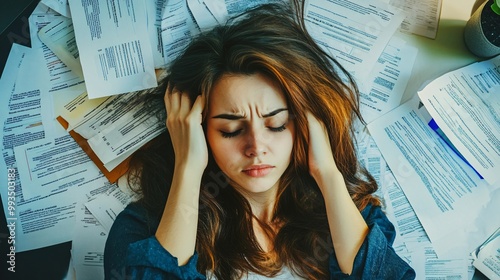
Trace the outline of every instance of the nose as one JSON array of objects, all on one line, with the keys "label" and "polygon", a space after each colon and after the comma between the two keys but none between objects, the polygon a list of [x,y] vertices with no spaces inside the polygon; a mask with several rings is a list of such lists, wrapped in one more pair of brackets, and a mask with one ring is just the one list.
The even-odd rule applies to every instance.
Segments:
[{"label": "nose", "polygon": [[247,134],[244,151],[246,156],[249,157],[258,157],[267,154],[267,150],[265,142],[265,136],[263,131],[262,130],[254,129],[250,129]]}]

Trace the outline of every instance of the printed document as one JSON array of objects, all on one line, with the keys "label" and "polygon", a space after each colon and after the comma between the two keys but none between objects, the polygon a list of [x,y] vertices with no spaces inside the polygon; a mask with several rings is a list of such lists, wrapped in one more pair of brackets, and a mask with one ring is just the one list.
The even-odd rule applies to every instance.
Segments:
[{"label": "printed document", "polygon": [[404,14],[400,11],[383,2],[378,1],[348,0],[344,1],[324,0],[306,0],[305,20],[307,27],[313,38],[345,68],[358,79],[362,80],[366,78],[380,56],[388,42],[400,25],[404,18]]},{"label": "printed document", "polygon": [[97,196],[91,200],[85,203],[86,208],[88,209],[99,222],[106,231],[109,232],[113,223],[120,212],[124,210],[127,205],[133,201],[137,200],[138,196],[134,193],[130,193],[123,192],[120,188],[116,187],[116,188],[109,189],[106,193],[102,193]]},{"label": "printed document", "polygon": [[65,135],[51,139],[42,139],[30,142],[24,145],[16,146],[14,149],[19,176],[23,187],[23,194],[25,199],[32,198],[38,196],[46,196],[63,190],[71,187],[75,187],[90,179],[102,176],[97,168],[90,159],[70,135],[63,131]]},{"label": "printed document", "polygon": [[474,63],[462,68],[447,73],[429,83],[418,95],[435,122],[458,151],[490,185],[500,181],[500,74],[498,70],[500,66],[500,56],[488,60]]},{"label": "printed document", "polygon": [[[29,17],[30,21],[30,26],[32,49],[42,48],[43,52],[43,58],[45,62],[45,67],[48,71],[50,76],[49,81],[50,86],[49,91],[54,92],[74,87],[83,84],[83,76],[78,74],[78,67],[73,67],[73,63],[66,64],[54,53],[52,49],[48,46],[40,39],[39,34],[41,29],[48,25],[55,24],[58,22],[63,22],[63,24],[48,32],[50,33],[55,32],[51,35],[43,36],[45,40],[49,36],[52,41],[62,37],[63,41],[66,33],[71,33],[69,29],[64,29],[64,23],[70,22],[70,20],[58,14],[33,14]],[[76,55],[77,50],[74,49],[75,45],[72,45],[72,39],[68,37],[69,41],[66,47],[73,48],[70,55]]]},{"label": "printed document", "polygon": [[[63,100],[74,91],[78,94],[86,90],[79,60],[72,57],[77,55],[78,50],[76,48],[75,41],[70,34],[72,30],[65,27],[70,20],[58,14],[53,14],[52,9],[46,8],[49,9],[49,13],[34,12],[29,18],[32,49],[28,54],[34,57],[29,64],[24,62],[23,67],[27,69],[37,68],[41,73],[36,76],[30,75],[31,70],[20,70],[19,75],[24,75],[21,79],[28,80],[41,86],[48,86],[47,90],[42,90],[40,105],[44,108],[41,112],[45,130],[45,136],[54,137],[58,135],[52,133],[59,129],[59,124],[55,120],[57,107],[53,102]],[[58,56],[64,57],[64,55],[53,53],[61,47],[64,48],[68,59],[63,62]],[[39,31],[46,28],[48,36]],[[47,44],[42,42],[40,36],[47,41],[52,41]],[[60,40],[63,42],[56,44],[54,42]],[[43,52],[40,56],[37,52]],[[56,25],[55,29],[50,27]],[[38,6],[44,6],[42,3]]]},{"label": "printed document", "polygon": [[68,131],[72,130],[87,140],[89,145],[108,171],[112,170],[122,162],[132,153],[138,149],[144,144],[160,134],[166,129],[163,123],[158,122],[155,114],[138,105],[137,100],[141,95],[148,94],[148,90],[95,99],[88,99],[85,92],[64,105],[64,110],[61,111],[61,115],[68,124]]},{"label": "printed document", "polygon": [[[31,198],[24,195],[26,188],[41,187],[30,185],[23,186],[20,176],[14,151],[23,145],[39,143],[34,141],[46,141],[45,137],[46,133],[41,117],[40,97],[41,92],[39,83],[31,83],[21,78],[19,71],[28,60],[30,52],[37,51],[17,44],[13,44],[4,72],[0,80],[0,88],[7,102],[1,102],[0,119],[2,126],[2,140],[1,145],[2,157],[0,161],[0,177],[7,178],[7,170],[15,170],[15,209],[9,212],[7,208],[7,187],[0,190],[6,218],[16,220],[16,253],[48,246],[72,240],[72,233],[66,229],[73,228],[75,222],[74,211],[78,200],[87,199],[105,190],[111,186],[103,175],[93,177],[80,174],[83,180],[79,180],[71,187],[61,189],[48,195],[36,195]],[[62,178],[65,171],[63,167],[59,167],[53,178],[58,179]],[[34,76],[38,76],[39,68],[32,68],[30,73]],[[55,179],[54,186],[49,189],[57,189],[59,185]],[[94,166],[90,163],[90,168]]]},{"label": "printed document", "polygon": [[152,53],[154,62],[154,66],[156,69],[165,68],[165,64],[163,48],[163,44],[161,34],[161,20],[162,12],[164,4],[167,0],[156,0],[152,1],[149,0],[145,1],[146,6],[147,18],[147,26],[149,34],[148,35],[151,42]]},{"label": "printed document", "polygon": [[148,35],[146,11],[144,0],[133,1],[125,0],[113,0],[109,1],[103,0],[88,1],[84,0],[69,0],[75,34],[78,47],[87,90],[89,98],[96,98],[140,90],[157,86],[151,43]]},{"label": "printed document", "polygon": [[76,220],[73,232],[71,255],[70,271],[77,275],[72,279],[86,280],[104,279],[104,248],[108,233],[86,207],[82,203],[77,207],[75,207],[75,220]]},{"label": "printed document", "polygon": [[478,249],[474,254],[474,260],[473,265],[485,275],[491,279],[500,279],[500,226],[494,234],[489,237]]},{"label": "printed document", "polygon": [[[214,27],[219,24],[223,24],[227,18],[227,12],[225,4],[222,0],[212,0],[208,1],[198,0],[187,0],[188,7],[196,21],[201,30],[205,30],[210,29]],[[212,6],[208,6],[210,2]]]},{"label": "printed document", "polygon": [[69,68],[78,76],[83,79],[83,75],[78,50],[76,43],[73,26],[71,19],[59,17],[43,27],[39,30],[38,35],[39,39]]},{"label": "printed document", "polygon": [[[411,76],[412,69],[417,55],[417,50],[414,46],[407,45],[402,39],[392,38],[380,56],[370,74],[368,81],[372,81],[371,84],[366,82],[366,86],[360,86],[360,108],[364,120],[368,123],[399,105],[408,82]],[[358,84],[363,83],[363,81],[358,81]],[[366,91],[364,88],[370,88]]]},{"label": "printed document", "polygon": [[[490,195],[492,187],[487,184],[463,161],[444,142],[426,123],[419,108],[419,98],[414,98],[367,125],[369,130],[384,157],[418,217],[430,240],[434,243],[451,241],[462,236],[456,233],[465,229],[474,230],[469,226],[475,223],[480,211],[490,202]],[[486,226],[486,221],[479,226]],[[437,248],[437,253],[444,253]],[[460,240],[457,244],[462,244]],[[477,244],[467,244],[472,246]]]},{"label": "printed document", "polygon": [[69,18],[71,17],[70,9],[69,7],[68,0],[41,0],[40,2],[44,4],[48,7],[52,8],[53,10],[66,17]]},{"label": "printed document", "polygon": [[172,0],[168,1],[165,1],[162,14],[161,25],[161,34],[163,45],[163,49],[165,62],[168,68],[169,64],[178,56],[189,43],[192,37],[200,33],[200,29],[195,20],[194,16],[189,10],[187,1],[183,0]]},{"label": "printed document", "polygon": [[399,29],[404,32],[423,36],[428,38],[435,39],[437,32],[441,12],[442,0],[422,0],[418,1],[412,0],[386,0],[383,2],[389,2],[393,6],[403,10],[405,12],[406,16]]}]

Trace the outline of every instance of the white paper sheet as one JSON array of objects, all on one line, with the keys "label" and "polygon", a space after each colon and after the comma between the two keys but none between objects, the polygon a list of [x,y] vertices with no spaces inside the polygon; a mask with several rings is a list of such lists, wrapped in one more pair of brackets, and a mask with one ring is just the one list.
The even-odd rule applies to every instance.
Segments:
[{"label": "white paper sheet", "polygon": [[363,118],[368,123],[399,105],[408,82],[411,76],[412,70],[417,54],[417,49],[407,44],[400,39],[392,38],[377,61],[369,76],[369,80],[374,82],[370,86],[368,91],[361,90],[360,95],[360,107]]},{"label": "white paper sheet", "polygon": [[316,41],[339,62],[345,68],[359,80],[365,80],[392,36],[404,19],[404,14],[385,3],[375,0],[367,1],[357,0],[351,1],[315,0],[307,0],[306,5],[305,19],[308,30]]},{"label": "white paper sheet", "polygon": [[205,0],[203,1],[213,16],[218,22],[220,24],[224,24],[227,19],[228,15],[226,4],[224,0],[213,0],[207,1]]},{"label": "white paper sheet", "polygon": [[30,30],[31,34],[32,48],[36,49],[40,47],[43,49],[43,57],[50,75],[50,79],[49,81],[50,87],[49,91],[52,92],[83,84],[83,78],[79,76],[75,73],[59,59],[56,54],[41,41],[38,36],[38,32],[47,25],[55,21],[61,21],[63,17],[59,15],[47,14],[42,15],[38,14],[34,14],[30,16]]},{"label": "white paper sheet", "polygon": [[473,265],[485,275],[491,279],[500,279],[500,228],[498,228],[496,232],[482,244],[476,253]]},{"label": "white paper sheet", "polygon": [[139,96],[148,93],[148,91],[131,93],[96,99],[87,99],[85,92],[74,99],[67,102],[60,114],[69,124],[68,130],[73,130],[87,140],[89,145],[108,170],[111,170],[128,157],[133,152],[139,148],[145,143],[162,133],[166,128],[163,124],[158,122],[155,114],[146,110],[134,103]]},{"label": "white paper sheet", "polygon": [[76,75],[83,79],[83,74],[80,61],[78,49],[76,43],[73,26],[71,19],[62,17],[54,20],[40,29],[38,34],[39,39]]},{"label": "white paper sheet", "polygon": [[[69,188],[47,196],[37,196],[31,199],[26,199],[23,194],[23,187],[20,180],[20,176],[15,159],[14,148],[44,138],[45,133],[40,114],[40,92],[37,88],[38,85],[18,80],[19,75],[18,71],[26,61],[22,59],[28,57],[27,53],[34,50],[13,43],[4,74],[0,80],[0,87],[2,94],[2,103],[5,110],[1,110],[2,138],[1,145],[2,157],[0,161],[0,178],[7,178],[7,170],[15,170],[15,208],[11,211],[5,208],[5,213],[14,213],[13,218],[16,224],[16,252],[20,252],[70,241],[72,237],[66,229],[74,227],[74,208],[79,200],[84,200],[107,189],[110,185],[104,176],[96,178],[87,178],[86,182],[77,188]],[[0,188],[3,205],[7,208],[7,188]],[[15,85],[23,83],[22,87]]]},{"label": "white paper sheet", "polygon": [[54,14],[58,13],[40,1],[35,8],[32,13],[33,14]]},{"label": "white paper sheet", "polygon": [[402,9],[407,14],[399,29],[404,32],[419,35],[433,39],[436,37],[438,28],[441,11],[442,0],[421,0],[417,1],[413,0],[390,0],[389,3],[393,6]]},{"label": "white paper sheet", "polygon": [[87,280],[104,279],[104,248],[108,233],[90,212],[83,203],[75,209],[76,220],[73,235],[71,252],[72,264],[76,275],[76,279],[81,280]]},{"label": "white paper sheet", "polygon": [[[215,16],[210,10],[205,1],[201,0],[188,0],[186,1],[190,11],[195,19],[197,24],[201,30],[205,30],[210,29],[214,27],[219,24],[218,20]],[[213,0],[212,1],[216,2]]]},{"label": "white paper sheet", "polygon": [[251,1],[241,0],[224,0],[228,14],[229,17],[235,16],[247,10],[255,7],[259,5],[269,3],[274,3],[287,2],[290,0],[255,0]]},{"label": "white paper sheet", "polygon": [[106,231],[109,232],[114,221],[119,213],[131,202],[137,200],[138,196],[134,193],[126,193],[121,191],[117,186],[116,188],[110,189],[108,192],[100,194],[90,201],[86,202],[85,205],[89,211],[93,214]]},{"label": "white paper sheet", "polygon": [[454,240],[452,233],[466,230],[470,224],[474,223],[481,208],[489,203],[491,190],[485,182],[480,179],[476,173],[453,152],[422,119],[418,111],[419,99],[413,99],[367,125],[369,130],[409,201],[432,242],[440,242],[445,236],[448,243]]},{"label": "white paper sheet", "polygon": [[500,64],[500,56],[488,60],[475,63],[448,73],[434,80],[418,93],[422,102],[439,127],[451,142],[479,174],[481,174],[490,185],[500,181],[500,75],[498,71]]},{"label": "white paper sheet", "polygon": [[425,244],[419,244],[424,253],[425,261],[425,279],[423,276],[421,279],[431,280],[434,279],[447,279],[468,280],[468,273],[467,256],[464,254],[455,258],[439,258],[436,254],[434,249],[430,243]]},{"label": "white paper sheet", "polygon": [[68,0],[41,0],[41,4],[42,3],[51,8],[55,11],[62,15],[66,17],[71,18],[70,8],[69,7]]},{"label": "white paper sheet", "polygon": [[104,164],[106,164],[129,151],[140,147],[157,136],[163,131],[165,130],[163,123],[159,123],[156,116],[149,114],[144,114],[139,117],[133,117],[138,114],[136,111],[125,114],[123,118],[111,124],[89,139],[88,143],[92,149],[98,156]]},{"label": "white paper sheet", "polygon": [[[61,15],[49,14],[33,14],[29,17],[31,34],[32,50],[28,54],[34,57],[30,59],[31,65],[25,67],[29,71],[24,70],[19,73],[26,76],[23,80],[30,80],[33,84],[38,84],[41,88],[42,93],[41,98],[41,105],[44,109],[42,112],[42,120],[47,129],[48,136],[53,137],[57,136],[51,133],[56,130],[59,125],[55,120],[55,116],[56,107],[53,100],[62,100],[67,93],[75,92],[82,93],[85,89],[85,85],[82,77],[77,74],[64,63],[59,58],[50,48],[41,41],[38,35],[40,29],[55,22],[59,22],[67,19]],[[33,70],[38,70],[40,74],[34,75],[32,74]]]},{"label": "white paper sheet", "polygon": [[[412,244],[424,242],[429,242],[427,235],[415,212],[404,193],[392,174],[390,172],[385,174],[386,189],[385,196],[385,200],[387,204],[387,215],[394,225],[397,233],[402,242]],[[409,248],[408,244],[406,247]]]},{"label": "white paper sheet", "polygon": [[15,147],[14,151],[21,182],[23,186],[23,194],[25,199],[29,199],[38,196],[46,196],[58,192],[67,188],[74,188],[91,178],[101,177],[101,175],[98,169],[90,159],[70,135],[66,133],[65,135],[51,139],[42,139],[23,145]]},{"label": "white paper sheet", "polygon": [[167,0],[157,0],[151,1],[147,0],[149,1],[145,1],[147,16],[147,20],[148,36],[151,41],[151,45],[154,64],[155,69],[165,68],[165,62],[163,48],[163,44],[161,34],[162,33],[161,26],[161,18],[164,5]]},{"label": "white paper sheet", "polygon": [[43,46],[43,44],[39,38],[38,35],[39,30],[48,24],[54,21],[65,17],[61,15],[56,13],[45,13],[39,12],[37,13],[33,12],[28,19],[30,35],[31,48],[38,48]]},{"label": "white paper sheet", "polygon": [[189,43],[194,35],[199,34],[200,30],[192,14],[189,10],[186,0],[172,0],[170,1],[165,1],[162,14],[161,27],[161,34],[163,45],[164,58],[167,68],[172,62],[183,50]]},{"label": "white paper sheet", "polygon": [[69,0],[73,23],[88,94],[89,98],[96,98],[140,90],[157,86],[151,43],[148,34],[145,1],[113,0],[109,6],[106,0],[87,1],[83,0]]}]

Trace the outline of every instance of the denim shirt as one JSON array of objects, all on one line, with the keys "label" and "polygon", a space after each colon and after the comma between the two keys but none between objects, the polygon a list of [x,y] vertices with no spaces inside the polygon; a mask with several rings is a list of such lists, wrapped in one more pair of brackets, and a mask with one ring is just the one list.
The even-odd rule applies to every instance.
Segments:
[{"label": "denim shirt", "polygon": [[[131,203],[117,217],[111,229],[105,246],[104,259],[105,279],[111,280],[132,279],[206,279],[203,273],[197,272],[197,262],[198,256],[196,251],[185,265],[179,266],[176,258],[163,248],[154,236],[159,222],[159,218],[149,216],[145,208],[135,203]],[[348,275],[341,272],[334,252],[328,252],[330,279],[415,279],[415,271],[395,253],[392,244],[395,238],[395,228],[379,207],[368,205],[361,213],[370,230],[358,252],[354,261],[352,273]]]}]

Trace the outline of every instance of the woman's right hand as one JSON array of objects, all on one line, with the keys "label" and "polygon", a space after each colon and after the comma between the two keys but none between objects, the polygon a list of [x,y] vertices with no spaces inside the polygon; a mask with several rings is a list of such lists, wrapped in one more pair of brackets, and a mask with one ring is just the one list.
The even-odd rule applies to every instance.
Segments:
[{"label": "woman's right hand", "polygon": [[198,171],[202,173],[206,167],[208,162],[208,152],[207,145],[202,125],[202,113],[205,105],[204,99],[200,94],[192,104],[187,93],[180,92],[175,87],[171,88],[169,84],[164,97],[167,115],[166,121],[166,125],[170,135],[176,159],[175,162],[176,167],[188,168],[192,172]]},{"label": "woman's right hand", "polygon": [[171,254],[176,257],[180,266],[185,265],[189,260],[195,250],[199,208],[199,199],[201,180],[202,175],[208,163],[208,150],[202,126],[202,113],[205,105],[201,95],[192,103],[187,94],[179,92],[176,88],[169,85],[164,98],[167,114],[166,125],[169,132],[175,156],[175,166],[173,177],[164,211],[155,235],[160,244]]}]

